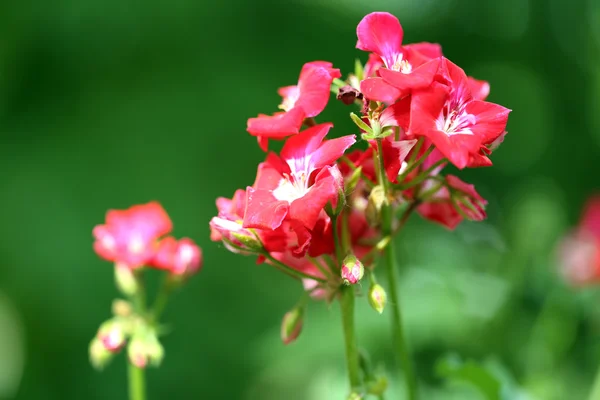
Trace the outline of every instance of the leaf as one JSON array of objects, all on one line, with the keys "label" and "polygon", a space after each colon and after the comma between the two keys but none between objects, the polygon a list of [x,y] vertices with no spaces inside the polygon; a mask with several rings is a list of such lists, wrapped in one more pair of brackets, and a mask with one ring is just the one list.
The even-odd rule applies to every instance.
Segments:
[{"label": "leaf", "polygon": [[463,362],[459,357],[455,356],[449,356],[439,361],[436,366],[436,374],[441,377],[451,381],[456,381],[465,382],[475,386],[478,390],[484,394],[487,400],[501,400],[501,385],[498,379],[487,370],[475,362],[470,360]]}]

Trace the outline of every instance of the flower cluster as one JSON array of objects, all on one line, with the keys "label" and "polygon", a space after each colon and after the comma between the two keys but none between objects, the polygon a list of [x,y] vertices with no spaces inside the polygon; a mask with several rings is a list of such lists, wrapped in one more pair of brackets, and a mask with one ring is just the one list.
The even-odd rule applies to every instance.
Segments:
[{"label": "flower cluster", "polygon": [[[258,263],[265,263],[302,280],[305,289],[314,297],[332,301],[344,286],[358,283],[364,275],[369,277],[371,285],[369,300],[380,313],[385,293],[372,274],[375,256],[385,248],[413,211],[452,230],[464,219],[484,220],[486,202],[471,185],[452,175],[442,175],[443,170],[449,163],[459,168],[491,166],[490,154],[503,141],[510,109],[485,101],[490,90],[489,83],[467,76],[461,68],[444,57],[440,45],[429,43],[403,45],[403,30],[397,18],[386,12],[375,12],[364,17],[357,27],[357,48],[369,52],[367,64],[356,63],[355,72],[343,80],[339,69],[324,61],[308,62],[302,67],[297,85],[279,88],[281,97],[280,112],[248,119],[247,130],[268,155],[258,167],[254,185],[236,191],[232,198],[217,198],[218,215],[210,221],[212,241],[220,241],[232,252],[257,256]],[[330,122],[317,123],[315,119],[327,106],[332,91],[344,104],[357,106],[358,114],[350,113],[359,134],[328,138],[333,126]],[[269,140],[285,140],[280,153],[269,152]],[[361,138],[362,148],[349,149]]]},{"label": "flower cluster", "polygon": [[[157,320],[161,310],[156,307],[151,311],[147,310],[143,301],[143,272],[146,267],[167,271],[164,290],[169,290],[174,286],[180,284],[202,267],[202,251],[191,239],[186,238],[178,240],[171,236],[166,236],[172,231],[172,222],[162,206],[154,201],[146,204],[136,205],[126,210],[108,210],[105,224],[96,226],[92,231],[95,238],[94,249],[99,256],[114,263],[116,283],[122,293],[130,298],[131,302],[116,299],[113,308],[114,317],[102,324],[90,346],[90,357],[93,364],[98,367],[104,366],[112,356],[123,348],[129,339],[128,352],[130,363],[143,369],[149,362],[156,364],[160,363],[164,352],[157,338]],[[164,307],[161,299],[157,307]]]},{"label": "flower cluster", "polygon": [[583,212],[579,225],[568,235],[561,241],[559,249],[560,261],[560,272],[569,283],[575,286],[581,286],[600,283],[600,196],[596,196],[588,200]]}]

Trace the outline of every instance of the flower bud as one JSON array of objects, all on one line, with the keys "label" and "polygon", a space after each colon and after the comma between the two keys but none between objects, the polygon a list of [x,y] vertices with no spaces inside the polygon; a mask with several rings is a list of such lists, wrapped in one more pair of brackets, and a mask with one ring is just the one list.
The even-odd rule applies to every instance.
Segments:
[{"label": "flower bud", "polygon": [[354,170],[348,179],[345,185],[345,192],[346,196],[348,196],[353,193],[361,177],[362,173],[362,165]]},{"label": "flower bud", "polygon": [[118,263],[115,266],[115,281],[117,286],[122,293],[128,296],[133,296],[137,291],[139,287],[138,283],[133,270],[124,264]]},{"label": "flower bud", "polygon": [[370,288],[368,294],[368,300],[373,309],[374,309],[380,314],[382,313],[385,307],[387,300],[387,295],[385,291],[381,285],[374,283]]},{"label": "flower bud", "polygon": [[128,357],[130,362],[135,366],[139,368],[144,368],[149,364],[155,366],[159,366],[164,356],[164,349],[154,332],[135,333],[128,346]]},{"label": "flower bud", "polygon": [[375,380],[368,382],[367,387],[367,392],[370,394],[377,396],[381,396],[384,394],[388,387],[388,381],[386,377],[384,376],[380,376],[375,379]]},{"label": "flower bud", "polygon": [[115,299],[112,304],[112,311],[113,315],[120,317],[127,317],[131,315],[132,313],[132,305],[127,301],[120,299]]},{"label": "flower bud", "polygon": [[107,350],[113,353],[117,353],[125,345],[126,339],[126,335],[122,324],[115,320],[110,320],[103,323],[100,327],[98,331],[97,337]]},{"label": "flower bud", "polygon": [[365,211],[366,216],[368,223],[372,226],[376,226],[380,223],[381,209],[386,201],[385,193],[384,188],[380,185],[374,187],[369,195],[367,207]]},{"label": "flower bud", "polygon": [[344,259],[343,264],[341,270],[341,276],[345,285],[352,285],[358,283],[362,278],[364,274],[364,266],[357,257],[351,254]]},{"label": "flower bud", "polygon": [[102,341],[96,337],[90,342],[89,348],[89,356],[90,362],[95,369],[101,370],[109,363],[113,356],[113,353],[106,349],[106,348]]},{"label": "flower bud", "polygon": [[281,338],[282,342],[286,345],[291,343],[297,339],[300,334],[302,330],[303,325],[304,307],[297,307],[292,310],[286,313],[282,319],[281,330]]},{"label": "flower bud", "polygon": [[355,392],[353,392],[348,396],[347,400],[361,400],[363,399],[363,395],[359,393]]}]

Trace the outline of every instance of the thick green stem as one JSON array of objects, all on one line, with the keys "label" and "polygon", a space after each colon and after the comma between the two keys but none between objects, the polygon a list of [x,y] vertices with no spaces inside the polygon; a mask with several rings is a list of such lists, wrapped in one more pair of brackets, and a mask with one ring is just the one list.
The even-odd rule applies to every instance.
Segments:
[{"label": "thick green stem", "polygon": [[599,368],[589,396],[588,400],[600,400],[600,366]]},{"label": "thick green stem", "polygon": [[145,379],[145,373],[144,369],[137,367],[130,363],[128,363],[128,369],[129,391],[129,400],[146,400]]},{"label": "thick green stem", "polygon": [[[392,329],[394,345],[396,356],[402,368],[407,387],[408,400],[417,400],[417,384],[411,358],[408,349],[402,322],[402,317],[400,303],[397,288],[398,281],[394,246],[391,241],[385,248],[384,253],[385,266],[389,284],[388,298],[392,316]],[[387,202],[382,206],[381,221],[382,234],[385,236],[391,236],[395,233],[393,230],[393,211],[391,205]],[[386,190],[389,184],[385,175],[382,142],[378,139],[379,182]],[[401,220],[399,226],[403,226],[416,205],[414,202],[406,211]],[[422,158],[426,158],[425,154]]]},{"label": "thick green stem", "polygon": [[340,304],[345,343],[345,349],[347,365],[347,369],[350,385],[350,392],[360,389],[361,385],[359,358],[355,331],[354,316],[355,295],[353,286],[341,287]]}]

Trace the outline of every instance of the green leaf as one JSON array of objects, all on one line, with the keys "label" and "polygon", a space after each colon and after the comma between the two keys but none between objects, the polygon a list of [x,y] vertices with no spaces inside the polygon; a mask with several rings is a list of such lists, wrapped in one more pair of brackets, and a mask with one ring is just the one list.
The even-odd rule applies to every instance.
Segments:
[{"label": "green leaf", "polygon": [[483,394],[487,400],[501,400],[501,385],[498,379],[487,370],[475,362],[470,360],[464,362],[457,356],[449,356],[437,362],[436,369],[436,374],[441,377],[451,381],[465,382],[474,386]]}]

